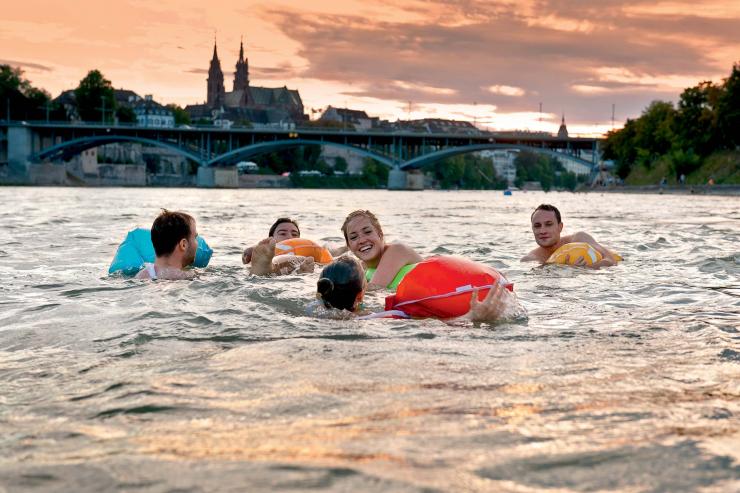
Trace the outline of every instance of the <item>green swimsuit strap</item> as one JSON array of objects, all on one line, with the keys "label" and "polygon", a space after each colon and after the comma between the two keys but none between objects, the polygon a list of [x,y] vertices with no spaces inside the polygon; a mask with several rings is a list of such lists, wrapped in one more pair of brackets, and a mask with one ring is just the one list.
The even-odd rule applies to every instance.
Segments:
[{"label": "green swimsuit strap", "polygon": [[[398,286],[403,279],[417,264],[408,264],[400,268],[394,277],[392,281],[387,285],[387,289],[396,290]],[[368,282],[370,282],[372,278],[375,273],[376,269],[371,267],[365,271],[365,275]]]}]

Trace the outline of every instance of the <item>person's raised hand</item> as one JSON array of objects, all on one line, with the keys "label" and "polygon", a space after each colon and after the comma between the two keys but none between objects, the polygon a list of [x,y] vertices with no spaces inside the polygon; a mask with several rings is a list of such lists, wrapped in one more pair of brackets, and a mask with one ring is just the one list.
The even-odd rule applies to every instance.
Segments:
[{"label": "person's raised hand", "polygon": [[482,301],[478,300],[479,289],[473,290],[468,314],[470,319],[475,322],[490,322],[501,319],[506,309],[508,300],[510,296],[503,283],[499,280],[490,288],[488,293]]}]

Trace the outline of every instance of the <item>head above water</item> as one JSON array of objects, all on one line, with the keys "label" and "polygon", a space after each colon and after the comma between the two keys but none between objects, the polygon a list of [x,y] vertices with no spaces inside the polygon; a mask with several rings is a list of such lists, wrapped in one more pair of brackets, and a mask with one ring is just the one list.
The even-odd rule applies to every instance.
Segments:
[{"label": "head above water", "polygon": [[151,228],[151,237],[156,257],[168,257],[174,255],[181,255],[183,268],[193,263],[197,249],[197,235],[195,219],[187,213],[163,209],[154,222]]},{"label": "head above water", "polygon": [[363,296],[366,283],[362,266],[352,257],[340,257],[324,268],[317,283],[317,290],[318,296],[323,302],[325,307],[355,311]]},{"label": "head above water", "polygon": [[351,213],[345,220],[342,229],[348,247],[352,253],[369,267],[376,267],[383,255],[386,247],[383,232],[379,222],[375,215],[368,211],[364,210],[359,210]]},{"label": "head above water", "polygon": [[554,213],[556,219],[558,224],[562,222],[561,217],[560,211],[555,206],[548,204],[541,204],[535,209],[531,215],[531,220],[533,220],[535,213],[541,210],[544,211],[550,211]]},{"label": "head above water", "polygon": [[537,244],[541,247],[548,249],[554,248],[559,244],[561,237],[560,237],[563,227],[559,210],[554,206],[547,204],[542,204],[535,209],[531,216],[531,227]]},{"label": "head above water", "polygon": [[354,220],[358,218],[367,218],[374,228],[380,237],[383,237],[383,233],[382,228],[376,216],[371,212],[367,210],[355,210],[346,217],[341,229],[344,235],[346,241],[349,246],[348,232],[348,228],[350,223]]},{"label": "head above water", "polygon": [[268,236],[276,239],[276,241],[281,241],[292,238],[300,238],[300,230],[297,221],[290,218],[278,218],[270,228]]}]

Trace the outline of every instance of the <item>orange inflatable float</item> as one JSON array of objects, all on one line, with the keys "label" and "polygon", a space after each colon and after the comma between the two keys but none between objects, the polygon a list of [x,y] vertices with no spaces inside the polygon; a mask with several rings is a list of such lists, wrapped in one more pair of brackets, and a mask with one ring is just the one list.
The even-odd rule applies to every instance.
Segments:
[{"label": "orange inflatable float", "polygon": [[275,255],[293,255],[309,257],[313,257],[317,263],[330,263],[333,259],[331,254],[328,249],[319,245],[311,240],[302,238],[291,238],[277,243],[275,247]]},{"label": "orange inflatable float", "polygon": [[445,319],[462,316],[469,311],[472,292],[478,288],[478,299],[482,301],[496,282],[503,282],[506,288],[513,292],[513,284],[494,268],[461,258],[448,256],[438,256],[420,262],[405,276],[398,286],[396,293],[385,298],[385,310],[390,311],[399,310],[412,317],[433,317]]}]

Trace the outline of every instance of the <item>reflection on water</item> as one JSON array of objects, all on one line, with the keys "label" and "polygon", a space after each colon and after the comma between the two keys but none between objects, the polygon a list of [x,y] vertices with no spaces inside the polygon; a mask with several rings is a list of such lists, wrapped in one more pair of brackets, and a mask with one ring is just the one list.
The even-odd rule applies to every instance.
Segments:
[{"label": "reflection on water", "polygon": [[[736,197],[586,195],[526,193],[505,197],[498,192],[419,192],[0,188],[3,239],[0,252],[0,491],[190,490],[257,491],[320,489],[344,491],[730,491],[740,489],[740,332],[740,211]],[[505,271],[529,314],[528,319],[494,326],[450,325],[435,320],[331,320],[306,317],[305,308],[312,298],[317,275],[251,279],[240,263],[241,247],[263,236],[276,216],[296,216],[306,237],[341,242],[340,226],[345,214],[358,207],[376,211],[389,239],[404,241],[425,254],[451,253],[487,263]],[[148,226],[161,207],[186,209],[197,218],[199,231],[215,250],[212,263],[194,282],[146,283],[104,275],[117,244],[134,226]],[[567,231],[586,230],[627,259],[617,267],[597,272],[551,266],[540,268],[517,260],[534,246],[528,228],[529,212],[542,201],[560,206]],[[368,294],[370,308],[382,308],[382,293]]]}]

